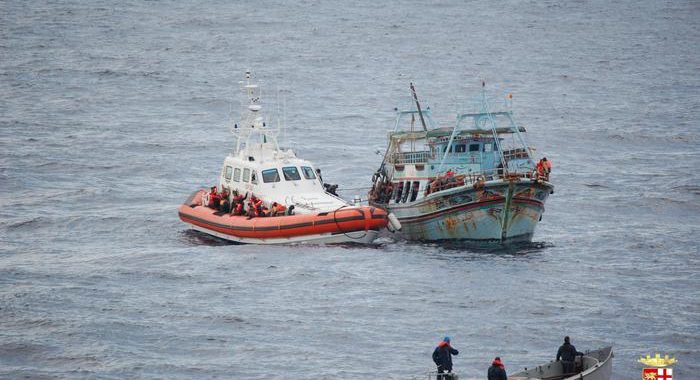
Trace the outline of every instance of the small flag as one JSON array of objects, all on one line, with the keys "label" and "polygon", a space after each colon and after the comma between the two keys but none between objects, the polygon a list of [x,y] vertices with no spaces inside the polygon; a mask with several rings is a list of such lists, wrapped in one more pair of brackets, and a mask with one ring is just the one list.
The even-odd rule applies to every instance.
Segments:
[{"label": "small flag", "polygon": [[643,368],[642,379],[644,380],[672,380],[672,368]]}]

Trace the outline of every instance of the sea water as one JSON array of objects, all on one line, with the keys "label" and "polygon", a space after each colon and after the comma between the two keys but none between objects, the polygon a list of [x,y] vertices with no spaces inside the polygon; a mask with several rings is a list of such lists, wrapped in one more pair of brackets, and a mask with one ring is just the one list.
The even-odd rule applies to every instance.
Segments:
[{"label": "sea water", "polygon": [[[420,378],[433,367],[429,354],[445,334],[461,352],[453,361],[463,378],[483,378],[492,358],[500,355],[509,372],[551,360],[566,334],[579,351],[614,345],[614,379],[638,379],[642,371],[638,356],[666,352],[678,358],[674,378],[691,379],[700,371],[700,292],[698,235],[700,224],[700,7],[694,1],[555,1],[325,2],[313,1],[114,1],[2,1],[0,11],[0,378],[15,379],[305,379]],[[414,82],[423,105],[430,106],[441,126],[452,127],[461,101],[479,93],[482,79],[492,94],[513,93],[513,110],[538,155],[552,159],[554,190],[531,245],[506,250],[477,250],[458,245],[408,243],[384,236],[375,246],[273,246],[233,245],[189,230],[177,217],[177,207],[193,190],[215,184],[224,157],[233,147],[229,128],[240,114],[240,83],[247,68],[262,82],[264,103],[273,123],[286,121],[281,143],[320,166],[327,182],[338,183],[346,199],[364,193],[381,161],[395,106],[409,96],[409,82]]]}]

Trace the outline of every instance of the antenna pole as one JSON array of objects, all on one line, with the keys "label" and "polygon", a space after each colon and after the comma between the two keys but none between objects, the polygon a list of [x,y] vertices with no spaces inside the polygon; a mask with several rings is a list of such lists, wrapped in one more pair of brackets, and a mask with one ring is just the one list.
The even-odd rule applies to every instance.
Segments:
[{"label": "antenna pole", "polygon": [[412,95],[417,106],[417,108],[423,128],[424,131],[428,131],[426,125],[420,105],[420,104],[417,98],[416,92],[414,86],[412,82],[410,82],[410,87],[412,94]]}]

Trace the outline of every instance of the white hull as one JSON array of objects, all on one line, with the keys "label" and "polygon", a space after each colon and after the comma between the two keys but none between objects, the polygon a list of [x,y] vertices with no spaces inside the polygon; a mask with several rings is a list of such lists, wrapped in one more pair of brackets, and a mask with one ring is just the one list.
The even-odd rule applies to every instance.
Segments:
[{"label": "white hull", "polygon": [[559,380],[610,380],[612,373],[612,357],[613,359],[612,347],[606,347],[601,349],[588,352],[581,358],[577,357],[576,362],[579,367],[583,359],[583,371],[575,374],[563,374],[562,363],[554,361],[510,375],[508,379],[519,380],[540,380],[544,379]]},{"label": "white hull", "polygon": [[240,237],[224,234],[219,232],[195,225],[190,225],[193,229],[219,238],[243,244],[265,244],[269,245],[276,244],[298,244],[302,243],[311,244],[340,244],[347,243],[368,244],[373,242],[378,236],[379,232],[374,230],[362,231],[357,231],[345,233],[331,234],[330,233],[310,235],[298,236],[286,238],[273,238],[261,239]]}]

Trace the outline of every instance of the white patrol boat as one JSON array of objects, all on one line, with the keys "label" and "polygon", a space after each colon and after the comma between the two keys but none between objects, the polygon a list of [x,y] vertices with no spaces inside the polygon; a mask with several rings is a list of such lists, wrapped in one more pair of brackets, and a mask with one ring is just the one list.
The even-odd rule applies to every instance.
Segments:
[{"label": "white patrol boat", "polygon": [[[280,216],[266,216],[267,212],[255,213],[254,217],[248,213],[235,212],[235,206],[223,209],[214,207],[210,201],[211,193],[207,190],[195,191],[179,209],[180,218],[197,230],[222,238],[242,243],[273,244],[302,242],[325,243],[369,243],[376,239],[380,230],[392,223],[386,212],[376,207],[353,205],[338,197],[326,192],[313,164],[296,156],[291,149],[281,149],[276,138],[280,128],[269,126],[262,114],[261,94],[259,86],[251,82],[250,72],[246,72],[247,83],[243,86],[249,100],[241,122],[231,128],[236,140],[234,149],[224,160],[216,193],[223,196],[230,205],[243,196],[247,210],[254,206],[249,204],[251,199],[258,199],[262,204],[261,209],[273,211],[278,207],[288,210]],[[396,219],[393,218],[392,230],[400,228]]]}]

